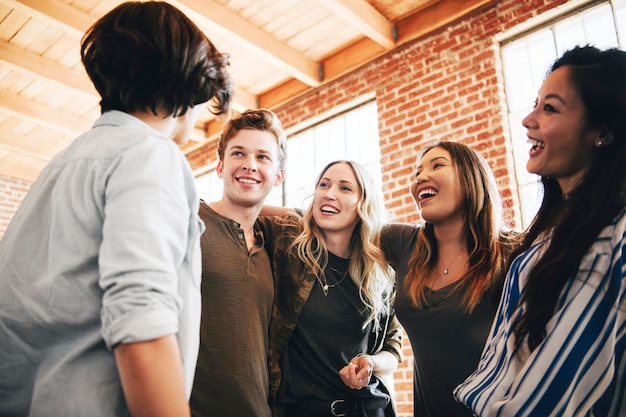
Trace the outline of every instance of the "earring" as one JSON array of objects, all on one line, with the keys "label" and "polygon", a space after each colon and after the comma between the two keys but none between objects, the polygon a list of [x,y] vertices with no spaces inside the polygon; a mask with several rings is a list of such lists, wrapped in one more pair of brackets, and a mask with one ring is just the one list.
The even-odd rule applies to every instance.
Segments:
[{"label": "earring", "polygon": [[596,139],[594,144],[596,148],[602,148],[611,144],[614,140],[613,135],[609,133],[610,134],[608,134],[601,138]]}]

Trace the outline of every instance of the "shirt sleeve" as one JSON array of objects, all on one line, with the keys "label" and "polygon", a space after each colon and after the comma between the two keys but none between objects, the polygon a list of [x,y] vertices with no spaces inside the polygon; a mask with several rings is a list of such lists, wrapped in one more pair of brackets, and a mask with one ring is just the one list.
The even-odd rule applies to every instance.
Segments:
[{"label": "shirt sleeve", "polygon": [[[575,279],[570,280],[565,288],[552,318],[547,325],[547,335],[543,342],[531,353],[524,344],[517,353],[511,327],[516,310],[509,300],[516,297],[516,286],[507,285],[506,296],[500,307],[478,369],[455,392],[456,398],[465,403],[479,416],[585,416],[589,415],[616,416],[624,393],[626,359],[624,355],[626,340],[625,266],[624,225],[622,220],[621,226],[603,233],[582,261]],[[513,273],[508,277],[516,283],[519,278]]]},{"label": "shirt sleeve", "polygon": [[186,195],[183,163],[184,159],[174,144],[164,139],[151,137],[130,146],[112,159],[108,172],[105,196],[103,238],[99,259],[100,265],[100,286],[104,292],[101,315],[102,323],[102,333],[108,347],[113,348],[116,344],[149,340],[177,333],[182,301],[178,294],[178,270],[183,261],[188,244],[190,210]]},{"label": "shirt sleeve", "polygon": [[394,312],[391,316],[389,319],[389,324],[387,328],[384,344],[382,350],[388,351],[396,357],[399,363],[403,361],[402,348],[402,335],[401,326]]},{"label": "shirt sleeve", "polygon": [[399,264],[407,262],[407,253],[411,253],[415,245],[415,237],[420,226],[402,223],[391,223],[384,226],[381,233],[381,248],[388,262],[394,269],[398,268]]}]

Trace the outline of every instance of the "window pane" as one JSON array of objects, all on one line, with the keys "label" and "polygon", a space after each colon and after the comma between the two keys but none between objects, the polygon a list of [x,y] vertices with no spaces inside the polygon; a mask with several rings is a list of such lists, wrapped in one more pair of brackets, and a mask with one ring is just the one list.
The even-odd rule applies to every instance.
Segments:
[{"label": "window pane", "polygon": [[315,138],[314,131],[310,129],[289,138],[288,143],[288,153],[286,167],[286,175],[284,184],[285,188],[285,206],[290,207],[304,207],[302,201],[307,194],[311,194],[312,190],[312,184],[314,183],[316,174],[315,147]]},{"label": "window pane", "polygon": [[[526,130],[520,122],[530,112],[537,93],[551,63],[566,50],[578,45],[592,44],[602,49],[617,46],[617,30],[610,2],[606,1],[599,5],[563,19],[549,27],[543,27],[528,35],[502,46],[502,57],[513,153],[522,217],[522,227],[527,227],[539,207],[542,190],[539,184],[539,176],[527,173],[526,164],[530,145],[526,144]],[[614,0],[614,6],[623,41],[626,34],[626,0]],[[622,50],[626,43],[622,42]]]},{"label": "window pane", "polygon": [[577,45],[592,44],[600,48],[617,47],[617,37],[611,9],[609,3],[601,6],[591,9],[555,25],[555,33],[558,50],[559,55]]},{"label": "window pane", "polygon": [[617,23],[618,31],[620,39],[620,45],[621,49],[626,48],[626,0],[615,0],[614,5]]},{"label": "window pane", "polygon": [[545,77],[549,65],[556,57],[552,30],[545,29],[504,47],[502,51],[507,99],[510,111],[516,111],[531,106],[535,99],[538,90]]},{"label": "window pane", "polygon": [[200,176],[196,177],[196,184],[198,195],[203,200],[208,203],[212,202],[217,201],[221,198],[223,189],[223,184],[222,180],[217,177],[215,170],[209,172]]},{"label": "window pane", "polygon": [[289,138],[288,163],[285,185],[285,206],[292,207],[306,208],[310,204],[316,178],[324,167],[330,162],[341,159],[349,159],[357,161],[369,169],[378,185],[382,183],[381,176],[377,110],[375,100],[367,103],[316,125]]},{"label": "window pane", "polygon": [[336,117],[324,123],[317,125],[314,132],[315,136],[315,154],[320,168],[335,160],[342,159],[346,159],[346,139],[345,122],[344,117]]}]

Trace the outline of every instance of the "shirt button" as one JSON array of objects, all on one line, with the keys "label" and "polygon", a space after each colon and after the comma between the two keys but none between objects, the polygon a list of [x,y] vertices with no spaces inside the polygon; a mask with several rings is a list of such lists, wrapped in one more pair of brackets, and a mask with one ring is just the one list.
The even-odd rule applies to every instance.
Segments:
[{"label": "shirt button", "polygon": [[238,237],[239,239],[243,239],[244,235],[242,233],[238,233]]}]

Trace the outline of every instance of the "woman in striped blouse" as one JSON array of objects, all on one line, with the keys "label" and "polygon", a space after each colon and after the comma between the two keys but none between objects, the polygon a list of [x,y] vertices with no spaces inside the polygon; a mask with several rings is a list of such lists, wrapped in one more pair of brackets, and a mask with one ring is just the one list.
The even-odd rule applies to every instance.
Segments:
[{"label": "woman in striped blouse", "polygon": [[531,147],[527,167],[529,172],[539,174],[544,186],[543,202],[510,268],[501,302],[478,367],[455,391],[456,398],[466,404],[477,416],[626,416],[626,281],[624,277],[626,263],[626,52],[613,49],[602,51],[590,45],[569,50],[553,64],[541,88],[533,110],[523,121]]}]

